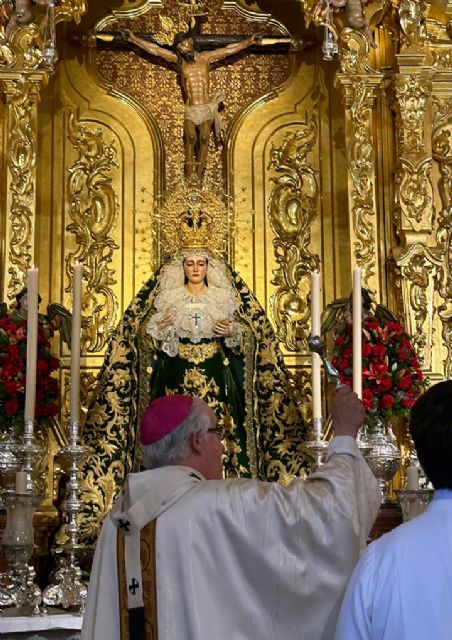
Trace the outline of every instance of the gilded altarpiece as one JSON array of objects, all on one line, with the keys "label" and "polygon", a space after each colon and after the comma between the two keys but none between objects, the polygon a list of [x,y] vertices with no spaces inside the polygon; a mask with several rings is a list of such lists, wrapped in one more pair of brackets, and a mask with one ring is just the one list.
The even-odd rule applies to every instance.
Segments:
[{"label": "gilded altarpiece", "polygon": [[[414,337],[424,369],[432,378],[450,377],[452,368],[451,323],[451,99],[452,49],[449,35],[452,7],[412,0],[368,2],[365,15],[374,34],[375,49],[364,33],[345,25],[341,11],[334,17],[340,54],[330,63],[322,59],[323,26],[313,24],[314,0],[211,3],[202,33],[243,35],[257,32],[287,40],[286,50],[257,50],[235,57],[211,71],[212,93],[225,92],[226,143],[223,148],[210,144],[208,176],[232,202],[228,258],[252,289],[272,321],[303,398],[309,398],[309,276],[313,267],[322,269],[324,304],[350,293],[352,266],[359,264],[374,298],[398,314]],[[72,266],[76,258],[84,261],[82,390],[85,402],[113,330],[124,308],[160,261],[158,203],[165,190],[175,187],[183,172],[183,99],[175,70],[132,48],[108,46],[110,35],[125,28],[141,33],[161,31],[160,12],[177,13],[177,0],[99,1],[61,4],[59,21],[74,19],[58,26],[58,62],[52,71],[33,58],[34,26],[28,26],[27,39],[10,44],[23,54],[16,59],[8,47],[0,49],[0,78],[3,96],[0,137],[2,298],[9,302],[23,284],[23,271],[34,262],[40,266],[40,290],[44,303],[55,301],[70,307]],[[69,352],[55,341],[55,350],[62,360],[63,424],[67,416]]]}]

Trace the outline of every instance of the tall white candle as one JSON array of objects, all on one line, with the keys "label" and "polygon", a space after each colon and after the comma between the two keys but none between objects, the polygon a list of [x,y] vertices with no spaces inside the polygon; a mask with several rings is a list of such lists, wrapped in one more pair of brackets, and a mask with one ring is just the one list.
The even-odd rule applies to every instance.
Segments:
[{"label": "tall white candle", "polygon": [[[317,270],[311,273],[311,336],[320,336],[321,332],[321,305],[320,301],[321,285],[320,273]],[[313,419],[322,419],[321,396],[321,361],[320,356],[316,353],[312,353],[312,413]]]},{"label": "tall white candle", "polygon": [[82,263],[76,262],[74,267],[73,290],[72,330],[71,339],[71,357],[70,418],[71,422],[79,422],[80,410],[80,349],[81,327],[81,294],[83,267]]},{"label": "tall white candle", "polygon": [[36,385],[37,356],[38,344],[38,288],[39,270],[34,267],[27,271],[27,344],[25,401],[24,420],[33,422],[35,413]]},{"label": "tall white candle", "polygon": [[353,294],[352,298],[353,316],[353,389],[361,400],[362,397],[362,303],[361,280],[361,268],[355,267],[353,271]]},{"label": "tall white candle", "polygon": [[413,466],[409,466],[406,470],[406,488],[410,490],[419,490],[419,474],[417,468]]}]

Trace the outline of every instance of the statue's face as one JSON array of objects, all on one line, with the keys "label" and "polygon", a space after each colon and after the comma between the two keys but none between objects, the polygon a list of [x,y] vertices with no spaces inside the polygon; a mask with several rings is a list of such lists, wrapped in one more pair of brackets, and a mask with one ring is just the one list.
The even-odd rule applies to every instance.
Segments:
[{"label": "statue's face", "polygon": [[182,55],[183,59],[192,62],[194,59],[194,44],[192,38],[187,38],[177,45],[178,52]]},{"label": "statue's face", "polygon": [[191,255],[186,257],[183,263],[184,271],[186,277],[189,283],[198,284],[204,281],[207,275],[208,263],[207,259],[205,257],[198,255]]}]

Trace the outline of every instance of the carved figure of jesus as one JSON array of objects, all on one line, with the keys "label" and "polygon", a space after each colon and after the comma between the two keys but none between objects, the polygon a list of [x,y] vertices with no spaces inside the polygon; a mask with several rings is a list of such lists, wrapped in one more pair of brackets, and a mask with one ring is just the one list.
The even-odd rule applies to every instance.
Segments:
[{"label": "carved figure of jesus", "polygon": [[221,120],[218,112],[219,106],[224,99],[222,94],[216,95],[213,100],[210,95],[210,81],[209,77],[210,65],[227,57],[238,53],[259,40],[261,36],[253,35],[239,42],[227,45],[212,51],[197,51],[194,41],[189,33],[177,34],[174,40],[175,53],[156,44],[147,41],[135,35],[129,31],[123,31],[125,38],[147,52],[168,62],[177,64],[184,95],[185,108],[184,121],[185,175],[188,180],[195,175],[201,180],[205,172],[207,164],[208,146],[212,124],[215,123],[215,131],[217,138],[221,138]]}]

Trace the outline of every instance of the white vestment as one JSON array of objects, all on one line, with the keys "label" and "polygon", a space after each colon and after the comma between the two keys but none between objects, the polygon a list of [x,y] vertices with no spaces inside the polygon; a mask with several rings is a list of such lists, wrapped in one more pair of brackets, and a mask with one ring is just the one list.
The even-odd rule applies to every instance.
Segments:
[{"label": "white vestment", "polygon": [[452,636],[452,492],[449,492],[449,499],[434,499],[426,513],[398,527],[371,544],[357,566],[344,598],[336,633],[336,640],[450,640]]},{"label": "white vestment", "polygon": [[116,545],[117,523],[127,521],[132,537],[147,522],[156,517],[157,620],[159,640],[329,640],[333,635],[342,596],[379,508],[380,493],[375,479],[351,436],[339,436],[330,441],[327,463],[305,481],[296,479],[288,486],[251,479],[205,480],[192,468],[173,466],[129,475],[123,493],[104,523],[96,549],[81,640],[119,640]]}]

